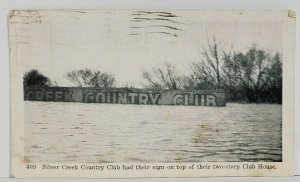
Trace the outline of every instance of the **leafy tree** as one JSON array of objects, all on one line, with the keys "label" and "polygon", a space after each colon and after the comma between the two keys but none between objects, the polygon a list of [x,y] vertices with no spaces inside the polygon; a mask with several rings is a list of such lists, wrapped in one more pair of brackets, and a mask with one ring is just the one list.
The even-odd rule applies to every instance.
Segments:
[{"label": "leafy tree", "polygon": [[254,46],[244,54],[240,53],[234,53],[231,55],[227,55],[226,59],[224,59],[224,64],[223,68],[225,81],[224,84],[232,100],[236,100],[238,96],[249,102],[262,102],[266,101],[271,102],[281,102],[282,76],[281,60],[278,53],[273,57],[268,53],[263,50],[257,48]]},{"label": "leafy tree", "polygon": [[282,103],[282,62],[279,53],[276,53],[275,56],[269,58],[271,63],[269,67],[270,68],[266,70],[265,78],[264,76],[263,80],[262,80],[265,86],[264,90],[265,94],[270,96],[271,101],[275,102]]},{"label": "leafy tree", "polygon": [[105,72],[101,72],[96,70],[92,70],[87,68],[86,69],[74,70],[66,74],[66,78],[71,82],[78,87],[96,87],[109,88],[114,86],[115,82],[115,77],[111,74]]},{"label": "leafy tree", "polygon": [[43,86],[48,87],[52,86],[52,84],[49,78],[38,72],[40,71],[37,70],[33,70],[26,72],[23,77],[23,83],[24,87],[37,86]]}]

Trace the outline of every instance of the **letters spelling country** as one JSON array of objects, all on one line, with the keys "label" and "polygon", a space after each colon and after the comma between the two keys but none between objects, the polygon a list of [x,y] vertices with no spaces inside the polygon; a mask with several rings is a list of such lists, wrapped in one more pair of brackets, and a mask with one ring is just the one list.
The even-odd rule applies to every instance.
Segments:
[{"label": "letters spelling country", "polygon": [[[127,93],[107,92],[90,92],[86,93],[84,98],[84,102],[91,103],[89,102],[96,103],[109,103],[130,104],[136,104],[155,105],[160,104],[159,99],[161,98],[161,94],[159,93],[135,93],[131,92]],[[216,97],[213,95],[201,95],[197,94],[192,96],[193,98],[191,99],[189,94],[176,94],[172,99],[170,105],[199,105],[216,106]]]}]

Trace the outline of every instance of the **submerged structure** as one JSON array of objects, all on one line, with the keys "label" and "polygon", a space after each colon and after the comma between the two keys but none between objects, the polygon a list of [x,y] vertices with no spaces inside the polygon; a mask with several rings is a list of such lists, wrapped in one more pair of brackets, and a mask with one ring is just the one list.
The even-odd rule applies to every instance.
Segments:
[{"label": "submerged structure", "polygon": [[226,99],[224,90],[158,90],[138,89],[116,88],[103,88],[71,87],[28,87],[24,89],[24,100],[35,101],[43,101],[66,102],[98,103],[117,104],[132,104],[155,105],[182,105],[205,106],[226,106]]}]

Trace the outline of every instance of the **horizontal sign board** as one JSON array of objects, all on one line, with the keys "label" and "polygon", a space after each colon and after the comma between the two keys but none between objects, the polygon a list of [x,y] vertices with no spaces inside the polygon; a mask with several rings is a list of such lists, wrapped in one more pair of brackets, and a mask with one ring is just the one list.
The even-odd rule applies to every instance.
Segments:
[{"label": "horizontal sign board", "polygon": [[99,89],[101,88],[91,88],[69,87],[29,87],[25,88],[24,95],[24,100],[35,101],[44,101],[67,102],[97,103],[120,104],[133,104],[156,105],[183,105],[206,106],[226,106],[225,93],[223,90],[193,90],[189,91],[185,90],[157,90],[137,89],[115,88]]}]

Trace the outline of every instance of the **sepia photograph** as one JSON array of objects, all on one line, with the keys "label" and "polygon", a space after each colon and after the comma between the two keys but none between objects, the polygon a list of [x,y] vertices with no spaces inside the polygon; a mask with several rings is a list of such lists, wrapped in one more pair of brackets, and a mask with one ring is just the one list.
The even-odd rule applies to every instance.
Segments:
[{"label": "sepia photograph", "polygon": [[[283,125],[283,105],[289,103],[283,95],[284,79],[284,64],[292,64],[285,51],[292,44],[286,41],[286,18],[292,19],[292,12],[283,11],[232,11],[169,10],[12,10],[9,19],[9,41],[11,48],[12,69],[17,66],[18,72],[12,80],[17,86],[14,90],[19,93],[17,107],[22,111],[18,117],[22,123],[17,131],[22,132],[22,162],[26,164],[41,163],[44,170],[53,168],[52,163],[83,163],[78,168],[96,168],[93,164],[108,164],[123,163],[127,164],[174,163],[247,163],[250,165],[239,165],[235,168],[251,169],[251,163],[261,162],[255,169],[276,169],[272,163],[285,163],[283,153]],[[135,165],[134,169],[142,169],[144,165]],[[165,166],[157,166],[158,171]]]}]

